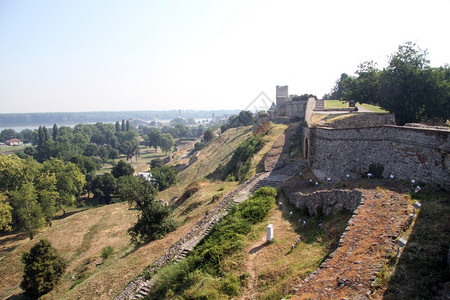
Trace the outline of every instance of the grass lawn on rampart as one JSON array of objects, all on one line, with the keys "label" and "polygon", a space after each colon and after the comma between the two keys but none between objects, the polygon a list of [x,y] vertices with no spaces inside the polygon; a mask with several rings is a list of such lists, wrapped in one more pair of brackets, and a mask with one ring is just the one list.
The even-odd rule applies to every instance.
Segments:
[{"label": "grass lawn on rampart", "polygon": [[[340,109],[349,108],[348,103],[348,101],[334,100],[325,100],[324,103],[325,109]],[[388,113],[388,111],[384,110],[378,106],[373,105],[364,103],[359,103],[358,101],[357,105],[376,113]]]}]

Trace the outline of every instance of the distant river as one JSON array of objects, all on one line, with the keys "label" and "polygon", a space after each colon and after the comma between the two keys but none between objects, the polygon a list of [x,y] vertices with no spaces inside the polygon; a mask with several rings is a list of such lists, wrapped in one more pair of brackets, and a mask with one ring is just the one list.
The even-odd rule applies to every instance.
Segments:
[{"label": "distant river", "polygon": [[[20,132],[25,129],[32,129],[30,130],[38,129],[40,125],[41,126],[46,126],[48,129],[53,128],[54,123],[50,123],[52,124],[33,124],[17,126],[10,126],[0,127],[0,131],[4,130],[5,129],[13,129],[17,132]],[[81,123],[67,124],[57,124],[58,127],[64,126],[73,127]],[[209,119],[195,119],[196,123],[200,124],[209,121]],[[170,120],[157,120],[157,122],[162,122],[164,126],[165,125],[169,125]],[[85,124],[95,124],[95,122],[90,122],[92,123],[82,123]],[[109,122],[101,122],[104,123],[111,123]],[[152,122],[150,121],[152,120],[148,121],[146,122]]]}]

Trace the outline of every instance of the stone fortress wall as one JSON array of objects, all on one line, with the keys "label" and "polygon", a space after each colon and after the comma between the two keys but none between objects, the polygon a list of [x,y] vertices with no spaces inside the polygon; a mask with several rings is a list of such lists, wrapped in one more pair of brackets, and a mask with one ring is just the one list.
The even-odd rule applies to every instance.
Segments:
[{"label": "stone fortress wall", "polygon": [[352,212],[359,206],[363,194],[358,190],[348,190],[342,189],[328,190],[324,190],[311,193],[303,193],[298,191],[294,192],[290,192],[285,189],[285,190],[290,202],[300,209],[304,207],[307,208],[310,215],[315,215],[323,213],[326,216],[337,213],[342,210],[346,210]]},{"label": "stone fortress wall", "polygon": [[276,86],[276,107],[267,111],[270,118],[276,123],[283,123],[288,124],[300,120],[304,120],[306,108],[307,101],[292,101],[291,97],[289,97],[288,90],[288,85],[284,86]]},{"label": "stone fortress wall", "polygon": [[449,129],[426,126],[406,126],[384,125],[379,123],[385,118],[385,123],[392,124],[394,118],[386,113],[384,117],[376,114],[364,114],[342,120],[333,125],[339,128],[325,127],[313,127],[309,126],[304,128],[304,153],[314,174],[322,180],[328,177],[335,179],[345,179],[347,174],[354,178],[359,178],[368,171],[370,163],[381,163],[384,167],[384,178],[393,173],[396,179],[415,180],[436,185],[450,190],[450,154]]}]

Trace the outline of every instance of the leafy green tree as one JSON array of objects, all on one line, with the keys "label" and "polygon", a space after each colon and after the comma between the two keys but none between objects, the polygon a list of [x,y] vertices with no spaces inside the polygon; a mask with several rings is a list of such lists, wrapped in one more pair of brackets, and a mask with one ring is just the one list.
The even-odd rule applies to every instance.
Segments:
[{"label": "leafy green tree", "polygon": [[146,145],[151,148],[152,146],[155,150],[155,153],[160,144],[161,136],[162,134],[160,130],[156,129],[152,129],[147,135],[147,136],[145,139]]},{"label": "leafy green tree", "polygon": [[159,201],[155,200],[157,192],[153,186],[142,177],[127,176],[120,179],[118,191],[119,198],[124,201],[134,204],[139,211],[139,215],[137,223],[131,228],[129,229],[129,233],[133,242],[136,243],[141,241],[146,242],[154,240],[162,237],[166,234],[176,229],[176,224],[171,215],[172,212],[170,208]]},{"label": "leafy green tree", "polygon": [[211,129],[207,129],[204,134],[204,140],[205,142],[209,142],[213,140],[214,136],[214,134],[212,130]]},{"label": "leafy green tree", "polygon": [[117,193],[117,184],[116,179],[110,172],[105,174],[101,175],[95,177],[92,183],[92,189],[94,194],[94,198],[95,198],[107,204],[111,203],[112,197]]},{"label": "leafy green tree", "polygon": [[166,154],[174,147],[175,143],[174,138],[169,134],[165,133],[161,135],[160,144],[161,148]]},{"label": "leafy green tree", "polygon": [[120,123],[117,121],[116,120],[115,127],[115,131],[116,133],[120,132]]},{"label": "leafy green tree", "polygon": [[85,177],[76,165],[70,162],[65,163],[58,159],[52,158],[43,163],[43,171],[47,171],[51,173],[54,173],[57,181],[57,190],[59,194],[57,204],[57,208],[63,211],[63,214],[65,214],[65,208],[73,205],[75,201],[75,197],[81,193],[85,183],[86,183]]},{"label": "leafy green tree", "polygon": [[0,141],[3,142],[10,139],[15,138],[20,138],[19,134],[13,129],[5,129],[0,132]]},{"label": "leafy green tree", "polygon": [[0,193],[0,231],[9,231],[13,228],[11,227],[12,221],[12,208],[9,203],[8,204],[7,198],[4,194]]},{"label": "leafy green tree", "polygon": [[56,141],[56,139],[58,135],[58,128],[56,124],[56,122],[53,126],[52,135],[54,141]]},{"label": "leafy green tree", "polygon": [[88,157],[80,155],[77,155],[72,157],[69,161],[75,164],[83,174],[88,174],[86,173],[94,172],[100,168],[98,166],[95,162],[91,157]]},{"label": "leafy green tree", "polygon": [[23,150],[24,154],[25,154],[34,158],[35,158],[37,154],[37,149],[36,151],[35,147],[31,146],[28,146]]},{"label": "leafy green tree", "polygon": [[56,205],[59,195],[56,189],[56,183],[57,183],[55,174],[51,173],[46,173],[42,172],[36,179],[35,182],[35,186],[36,190],[37,200],[40,206],[46,222],[48,224],[51,226],[54,217],[56,213]]},{"label": "leafy green tree", "polygon": [[21,132],[21,133],[23,140],[24,143],[32,143],[33,141],[34,131],[30,129],[23,129]]},{"label": "leafy green tree", "polygon": [[119,158],[119,150],[112,148],[108,150],[108,158],[111,159],[115,159]]},{"label": "leafy green tree", "polygon": [[159,191],[165,190],[166,189],[176,182],[176,178],[177,172],[171,167],[167,165],[163,165],[161,166],[156,168],[152,168],[152,175],[156,182]]},{"label": "leafy green tree", "polygon": [[152,160],[151,159],[150,165],[152,170],[156,168],[158,168],[164,165],[164,163],[160,158],[156,158]]},{"label": "leafy green tree", "polygon": [[24,264],[24,273],[22,281],[20,285],[27,295],[34,299],[39,297],[47,293],[54,288],[64,273],[67,264],[58,252],[54,249],[49,241],[45,240],[41,240],[33,246],[30,251],[23,254],[22,261]]},{"label": "leafy green tree", "polygon": [[15,191],[9,193],[11,200],[12,205],[14,208],[14,215],[18,222],[18,227],[23,230],[27,233],[30,239],[33,239],[34,235],[45,225],[45,221],[42,209],[39,204],[37,200],[36,192],[34,186],[30,183],[24,183],[19,190]]},{"label": "leafy green tree", "polygon": [[91,144],[87,145],[84,151],[83,155],[88,157],[97,155],[98,147],[96,144]]},{"label": "leafy green tree", "polygon": [[119,178],[119,177],[132,175],[134,174],[134,170],[132,166],[128,163],[122,160],[120,160],[113,168],[111,172],[111,173],[115,178]]},{"label": "leafy green tree", "polygon": [[340,77],[336,82],[335,85],[330,93],[331,94],[327,94],[323,97],[326,99],[334,99],[339,100],[343,98],[344,94],[344,88],[343,83],[349,76],[348,74],[344,73],[342,73]]},{"label": "leafy green tree", "polygon": [[353,99],[358,101],[378,105],[391,112],[395,113],[397,124],[403,125],[408,122],[417,122],[429,120],[446,121],[450,113],[450,71],[448,66],[436,68],[430,67],[427,57],[427,51],[420,49],[415,43],[408,42],[399,46],[397,52],[391,55],[386,69],[378,70],[373,62],[367,62],[360,65],[356,77],[348,77],[343,83],[345,99]]},{"label": "leafy green tree", "polygon": [[0,192],[8,192],[17,190],[24,184],[28,182],[32,182],[39,171],[39,165],[33,158],[29,157],[25,159],[22,159],[15,155],[0,155]]}]

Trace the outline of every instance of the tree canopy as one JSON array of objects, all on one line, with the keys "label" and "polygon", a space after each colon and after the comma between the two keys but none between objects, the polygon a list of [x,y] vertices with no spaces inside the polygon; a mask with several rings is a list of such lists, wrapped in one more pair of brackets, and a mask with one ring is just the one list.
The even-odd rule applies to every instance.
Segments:
[{"label": "tree canopy", "polygon": [[418,122],[431,120],[444,122],[450,117],[450,69],[448,65],[442,67],[432,68],[427,57],[427,50],[420,49],[415,43],[408,42],[399,46],[397,52],[393,53],[389,58],[388,66],[380,71],[374,62],[365,62],[361,64],[356,72],[357,76],[344,78],[341,82],[343,89],[343,98],[347,100],[352,99],[362,103],[369,103],[377,105],[395,114],[397,123],[402,125],[408,122]]},{"label": "tree canopy", "polygon": [[26,294],[32,298],[35,299],[47,293],[54,288],[65,271],[67,264],[50,242],[46,240],[41,240],[33,246],[30,251],[23,254],[22,261],[24,264],[24,274],[20,287],[24,289]]},{"label": "tree canopy", "polygon": [[131,228],[128,230],[133,242],[145,242],[155,240],[176,229],[176,225],[171,216],[172,212],[170,208],[159,201],[155,199],[157,192],[153,185],[142,177],[127,176],[121,178],[119,183],[118,192],[119,197],[122,201],[126,201],[135,206],[139,211],[139,215],[137,223]]}]

